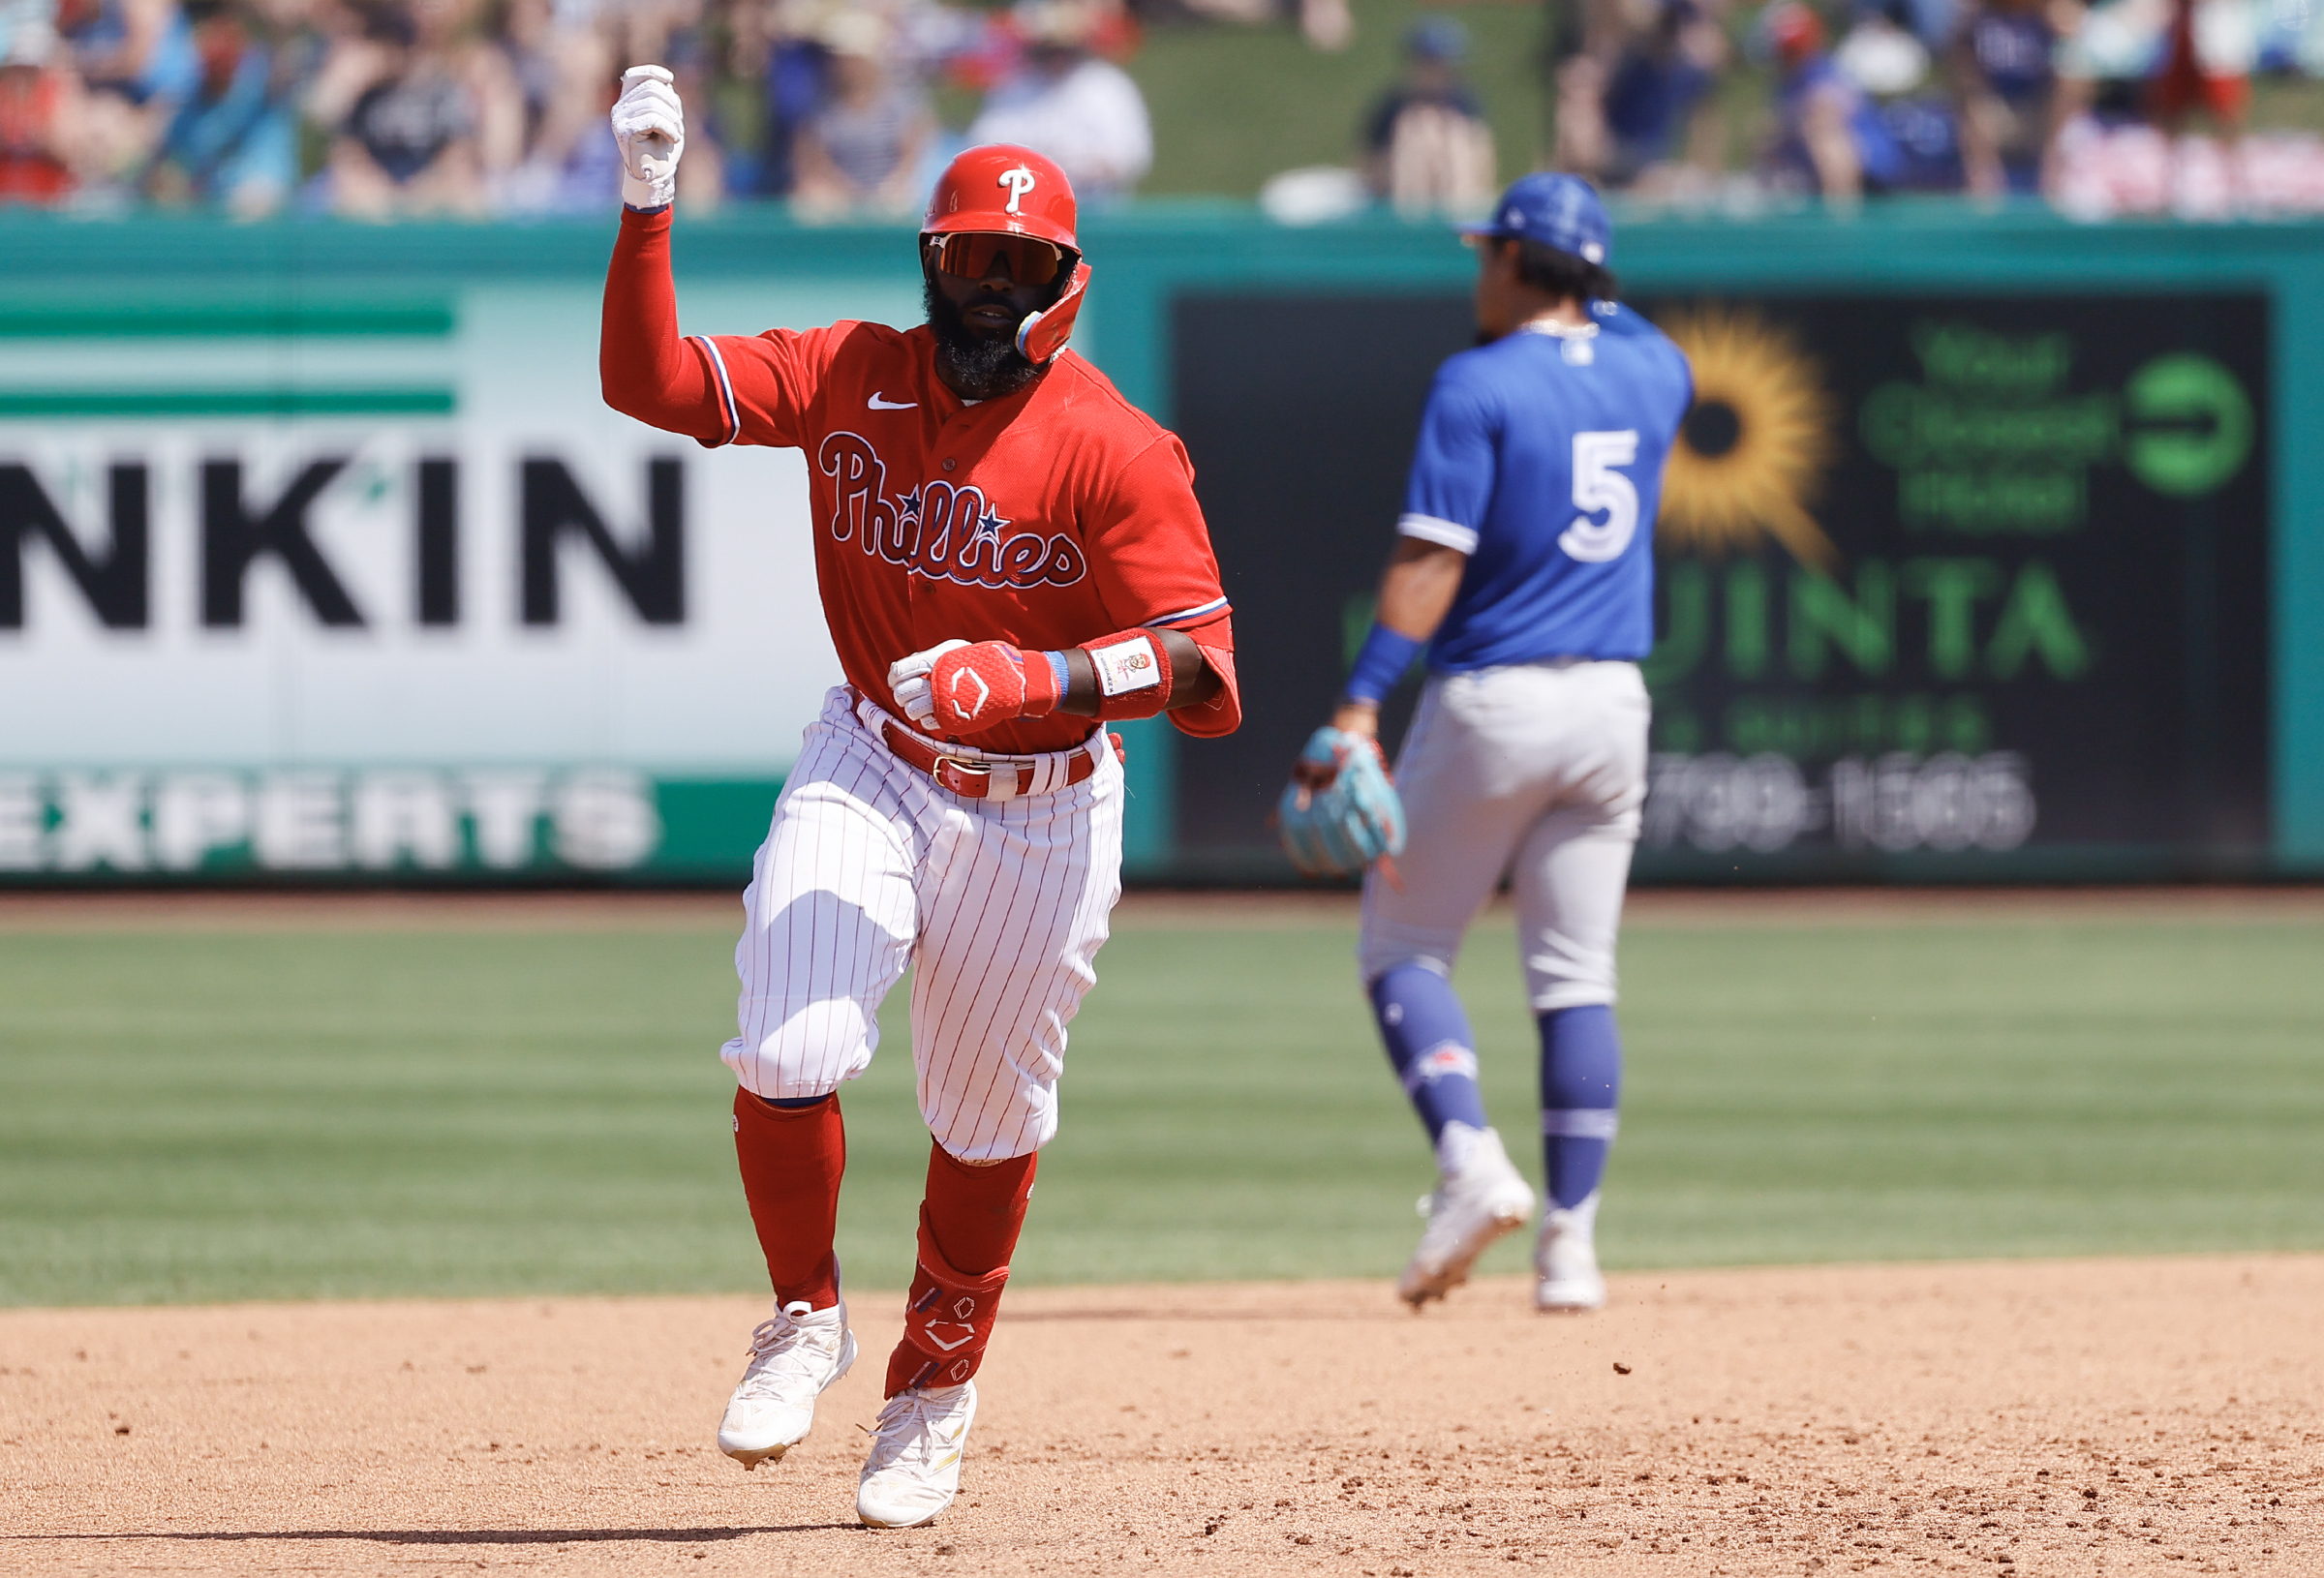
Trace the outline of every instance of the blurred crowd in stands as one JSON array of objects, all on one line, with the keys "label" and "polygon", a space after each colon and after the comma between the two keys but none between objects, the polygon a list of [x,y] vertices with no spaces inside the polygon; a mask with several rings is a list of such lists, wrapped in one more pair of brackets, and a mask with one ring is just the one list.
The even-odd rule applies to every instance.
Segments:
[{"label": "blurred crowd in stands", "polygon": [[[141,202],[210,205],[231,213],[525,215],[600,209],[617,198],[619,162],[604,117],[627,64],[666,63],[689,107],[681,202],[697,211],[728,198],[785,197],[804,217],[909,216],[951,153],[974,141],[1017,140],[1057,158],[1086,200],[1104,203],[1132,194],[1154,158],[1149,108],[1124,67],[1150,27],[1291,28],[1319,51],[1345,47],[1355,24],[1345,0],[1027,0],[990,7],[927,0],[0,0],[0,199],[103,210]],[[2324,143],[2249,125],[2253,79],[2324,73],[2324,0],[1551,0],[1542,32],[1540,145],[1499,149],[1469,74],[1470,34],[1452,6],[1427,14],[1403,36],[1404,74],[1369,107],[1347,106],[1355,157],[1347,167],[1288,172],[1263,196],[1269,211],[1296,222],[1383,201],[1407,210],[1461,211],[1488,203],[1497,180],[1538,161],[1652,202],[1699,203],[1791,193],[1844,204],[1889,193],[2039,194],[2077,215],[2171,210],[2198,214],[2324,210]]]},{"label": "blurred crowd in stands", "polygon": [[[1651,204],[1749,207],[1798,196],[1845,206],[1890,194],[1955,193],[1989,199],[2042,197],[2076,218],[2168,212],[2199,218],[2324,212],[2324,139],[2310,130],[2253,128],[2254,82],[2324,76],[2324,0],[1552,0],[1544,64],[1552,114],[1544,163]],[[1465,80],[1466,29],[1441,13],[1417,23],[1406,37],[1407,76],[1370,120],[1362,196],[1408,209],[1478,209],[1490,202],[1496,173],[1484,108]],[[1355,199],[1356,183],[1304,169],[1278,179],[1262,199],[1286,220],[1319,219]],[[2298,95],[2313,117],[2318,94]]]},{"label": "blurred crowd in stands", "polygon": [[1772,0],[1738,24],[1718,0],[1583,0],[1560,47],[1554,162],[1645,196],[1683,200],[1720,180],[1721,84],[1737,55],[1767,73],[1767,105],[1756,141],[1754,174],[1762,188],[1819,195],[1841,204],[1882,194],[1964,192],[1986,197],[2040,194],[2079,217],[2170,210],[2207,216],[2324,209],[2324,143],[2309,134],[2254,133],[2249,123],[2254,76],[2302,76],[2324,67],[2324,4],[2309,0],[1854,0],[1821,11],[1800,0]]},{"label": "blurred crowd in stands", "polygon": [[[1002,11],[949,7],[928,0],[0,0],[0,198],[93,207],[146,201],[214,204],[247,217],[293,208],[379,219],[410,214],[519,215],[605,208],[619,193],[618,155],[605,119],[626,65],[657,61],[672,68],[689,113],[681,199],[697,211],[729,197],[786,197],[808,214],[909,214],[952,152],[974,141],[1016,140],[1051,152],[1091,200],[1126,196],[1151,164],[1151,129],[1138,87],[1113,60],[1136,47],[1137,22],[1107,0],[1039,0]],[[942,78],[982,97],[968,124],[947,130],[932,109],[931,84]]]}]

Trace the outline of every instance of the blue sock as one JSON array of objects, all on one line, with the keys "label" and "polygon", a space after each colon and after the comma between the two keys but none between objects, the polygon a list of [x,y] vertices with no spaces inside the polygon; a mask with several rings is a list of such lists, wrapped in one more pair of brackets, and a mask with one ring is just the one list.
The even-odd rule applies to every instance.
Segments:
[{"label": "blue sock", "polygon": [[1556,1010],[1540,1015],[1542,1108],[1547,1190],[1558,1208],[1572,1208],[1598,1189],[1616,1130],[1621,1069],[1621,1044],[1612,1010],[1605,1005]]},{"label": "blue sock", "polygon": [[1408,963],[1391,968],[1371,985],[1369,993],[1388,1056],[1434,1143],[1448,1122],[1457,1121],[1481,1130],[1486,1127],[1472,1033],[1460,1001],[1446,979],[1423,965]]}]

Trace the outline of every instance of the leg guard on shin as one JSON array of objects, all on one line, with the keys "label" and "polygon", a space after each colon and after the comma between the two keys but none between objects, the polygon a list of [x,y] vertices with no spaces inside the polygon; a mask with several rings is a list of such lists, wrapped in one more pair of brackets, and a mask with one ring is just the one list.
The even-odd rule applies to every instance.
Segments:
[{"label": "leg guard on shin", "polygon": [[1009,1275],[1007,1264],[978,1276],[954,1268],[938,1250],[924,1204],[918,1239],[918,1261],[907,1297],[903,1336],[890,1357],[884,1396],[892,1397],[908,1388],[957,1385],[976,1375],[990,1338],[1000,1296]]},{"label": "leg guard on shin", "polygon": [[907,1388],[956,1385],[974,1375],[985,1350],[1037,1168],[1037,1152],[987,1165],[964,1164],[933,1142],[918,1237],[919,1257],[907,1301],[905,1332],[889,1364],[886,1396]]}]

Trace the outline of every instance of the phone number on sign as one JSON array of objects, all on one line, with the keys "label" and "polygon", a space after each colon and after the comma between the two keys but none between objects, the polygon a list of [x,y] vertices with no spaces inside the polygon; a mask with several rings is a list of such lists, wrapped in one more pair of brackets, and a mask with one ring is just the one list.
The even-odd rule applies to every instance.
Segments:
[{"label": "phone number on sign", "polygon": [[1893,752],[1870,759],[1850,757],[1832,762],[1818,784],[1790,758],[1771,751],[1752,755],[1655,753],[1650,760],[1642,839],[1651,848],[1690,847],[1716,854],[1740,848],[1759,853],[1779,852],[1813,835],[1845,849],[1965,851],[2007,851],[2026,843],[2035,825],[2036,807],[2027,761],[2015,751],[1980,754]]}]

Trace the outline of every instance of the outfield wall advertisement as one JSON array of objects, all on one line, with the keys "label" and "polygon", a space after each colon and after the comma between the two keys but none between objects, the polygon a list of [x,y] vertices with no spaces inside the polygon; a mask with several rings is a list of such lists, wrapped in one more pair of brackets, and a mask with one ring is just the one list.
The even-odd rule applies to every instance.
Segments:
[{"label": "outfield wall advertisement", "polygon": [[[1671,461],[1658,525],[1658,645],[1646,667],[1656,711],[1640,874],[1695,878],[1893,872],[2047,875],[2258,870],[2269,850],[2269,357],[2267,302],[2257,294],[1829,294],[1814,297],[1693,295],[1640,303],[1691,353],[1698,395]],[[1217,299],[1181,301],[1177,331],[1179,405],[1245,635],[1276,649],[1245,665],[1296,673],[1262,733],[1185,750],[1180,835],[1222,868],[1265,860],[1270,758],[1325,711],[1366,621],[1428,368],[1466,339],[1466,307],[1455,298]],[[1238,379],[1220,371],[1229,347],[1257,376]]]},{"label": "outfield wall advertisement", "polygon": [[[0,872],[46,875],[387,872],[506,875],[732,873],[756,840],[801,733],[839,673],[814,592],[802,458],[794,451],[704,450],[609,412],[596,395],[596,291],[575,285],[300,301],[259,309],[165,297],[0,309]],[[719,329],[837,316],[813,290],[726,289],[688,296],[688,321]]]},{"label": "outfield wall advertisement", "polygon": [[[597,302],[609,225],[89,224],[0,213],[0,884],[167,879],[739,881],[834,662],[813,592],[800,455],[702,449],[606,412],[596,398]],[[1681,442],[1662,521],[1651,802],[1637,871],[1646,880],[2324,873],[2324,451],[2299,442],[2289,413],[2324,407],[2324,226],[2069,226],[2043,215],[1895,204],[1854,216],[1623,223],[1619,264],[1632,295],[1689,345],[1704,389]],[[1226,206],[1093,212],[1086,237],[1099,271],[1075,345],[1189,444],[1236,612],[1246,728],[1219,743],[1131,725],[1126,863],[1142,878],[1288,879],[1267,821],[1291,755],[1329,704],[1366,621],[1430,375],[1470,339],[1469,257],[1438,227],[1367,219],[1299,231]],[[800,226],[770,207],[684,222],[673,240],[685,327],[708,333],[921,314],[907,228]]]}]

